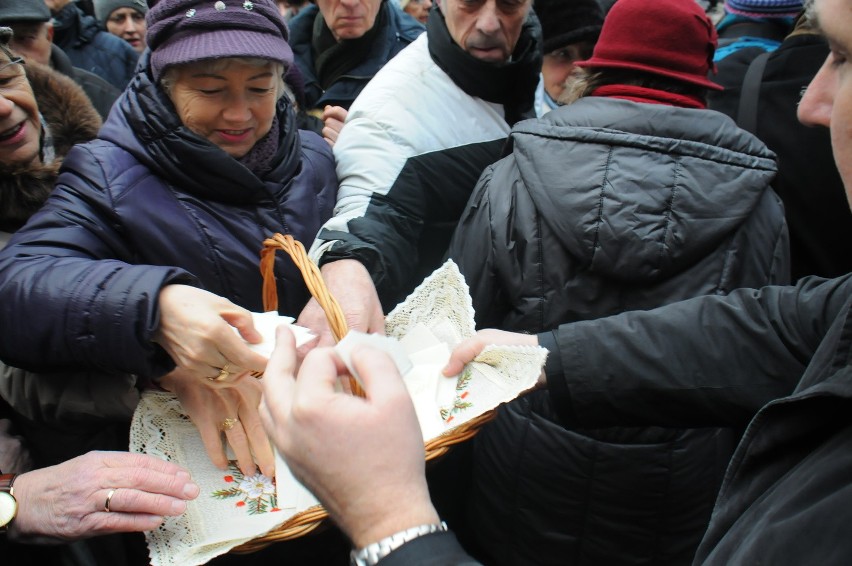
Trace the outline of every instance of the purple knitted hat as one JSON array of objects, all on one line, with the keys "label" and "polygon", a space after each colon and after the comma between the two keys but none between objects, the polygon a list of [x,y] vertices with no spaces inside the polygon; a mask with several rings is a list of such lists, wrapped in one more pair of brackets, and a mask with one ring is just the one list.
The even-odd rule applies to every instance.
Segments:
[{"label": "purple knitted hat", "polygon": [[154,80],[158,81],[163,71],[169,66],[209,59],[232,57],[255,57],[282,62],[287,69],[293,62],[293,53],[287,42],[288,30],[274,0],[161,0],[147,13],[147,44],[151,52],[150,62]]}]

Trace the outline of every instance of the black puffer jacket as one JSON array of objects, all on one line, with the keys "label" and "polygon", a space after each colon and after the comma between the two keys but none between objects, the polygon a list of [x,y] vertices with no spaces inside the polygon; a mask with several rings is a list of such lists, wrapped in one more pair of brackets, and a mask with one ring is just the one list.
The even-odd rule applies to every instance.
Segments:
[{"label": "black puffer jacket", "polygon": [[[738,129],[729,118],[710,110],[681,108],[590,96],[537,120],[518,123],[512,131],[513,153],[485,171],[452,242],[450,253],[469,283],[479,326],[531,332],[552,330],[562,323],[597,318],[627,310],[646,309],[704,294],[725,294],[736,288],[789,281],[788,241],[782,206],[768,185],[776,172],[772,153],[756,138]],[[476,437],[472,522],[495,564],[676,564],[690,561],[704,528],[737,435],[729,430],[644,428],[570,429],[562,425],[545,390],[512,402]]]}]

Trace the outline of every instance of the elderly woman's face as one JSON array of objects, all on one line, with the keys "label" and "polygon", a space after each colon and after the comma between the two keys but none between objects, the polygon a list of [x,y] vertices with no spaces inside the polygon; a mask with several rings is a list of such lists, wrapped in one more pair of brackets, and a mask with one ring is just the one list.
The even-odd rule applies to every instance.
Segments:
[{"label": "elderly woman's face", "polygon": [[13,63],[5,54],[0,53],[0,163],[7,165],[27,165],[39,159],[41,127],[38,108],[34,95],[22,65]]},{"label": "elderly woman's face", "polygon": [[278,82],[275,72],[279,66],[271,62],[262,67],[235,60],[218,70],[210,70],[210,65],[203,61],[183,66],[178,69],[170,94],[173,103],[183,124],[197,134],[207,139],[237,159],[248,153],[256,143],[269,132],[275,115],[277,98]]}]

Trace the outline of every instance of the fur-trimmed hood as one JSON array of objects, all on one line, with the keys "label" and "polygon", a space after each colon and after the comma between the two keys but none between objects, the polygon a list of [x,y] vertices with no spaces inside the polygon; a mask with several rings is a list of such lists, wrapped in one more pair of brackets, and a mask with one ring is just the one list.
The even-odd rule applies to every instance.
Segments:
[{"label": "fur-trimmed hood", "polygon": [[95,137],[101,125],[100,117],[81,88],[69,78],[44,66],[29,61],[25,67],[39,109],[50,131],[53,141],[55,156],[54,162],[11,167],[0,164],[0,230],[12,232],[21,227],[31,215],[40,208],[51,191],[63,159],[73,145],[91,140]]}]

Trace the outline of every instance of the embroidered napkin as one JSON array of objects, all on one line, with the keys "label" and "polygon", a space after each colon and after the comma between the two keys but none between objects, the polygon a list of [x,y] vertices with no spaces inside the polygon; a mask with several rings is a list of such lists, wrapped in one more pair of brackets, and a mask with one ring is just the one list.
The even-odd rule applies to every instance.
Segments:
[{"label": "embroidered napkin", "polygon": [[[433,439],[517,396],[534,386],[544,364],[547,351],[541,347],[489,346],[455,378],[446,378],[441,373],[453,348],[475,332],[472,304],[467,286],[456,265],[450,260],[431,275],[386,317],[386,337],[350,332],[336,347],[347,365],[352,347],[365,341],[388,352],[396,363],[411,394],[425,440]],[[172,461],[189,469],[201,489],[199,497],[188,504],[186,513],[179,517],[167,518],[161,527],[146,534],[152,566],[192,566],[205,563],[243,543],[264,535],[297,514],[317,505],[317,500],[293,478],[283,460],[276,454],[276,480],[260,475],[248,478],[242,476],[234,463],[226,473],[217,469],[209,461],[197,430],[184,413],[175,397],[171,393],[148,391],[142,395],[131,425],[131,451],[147,453]],[[275,329],[279,323],[291,323],[292,319],[272,313],[254,314],[255,326],[264,337],[263,343],[252,346],[268,357],[274,344]],[[299,344],[312,338],[307,330],[291,324]]]}]

